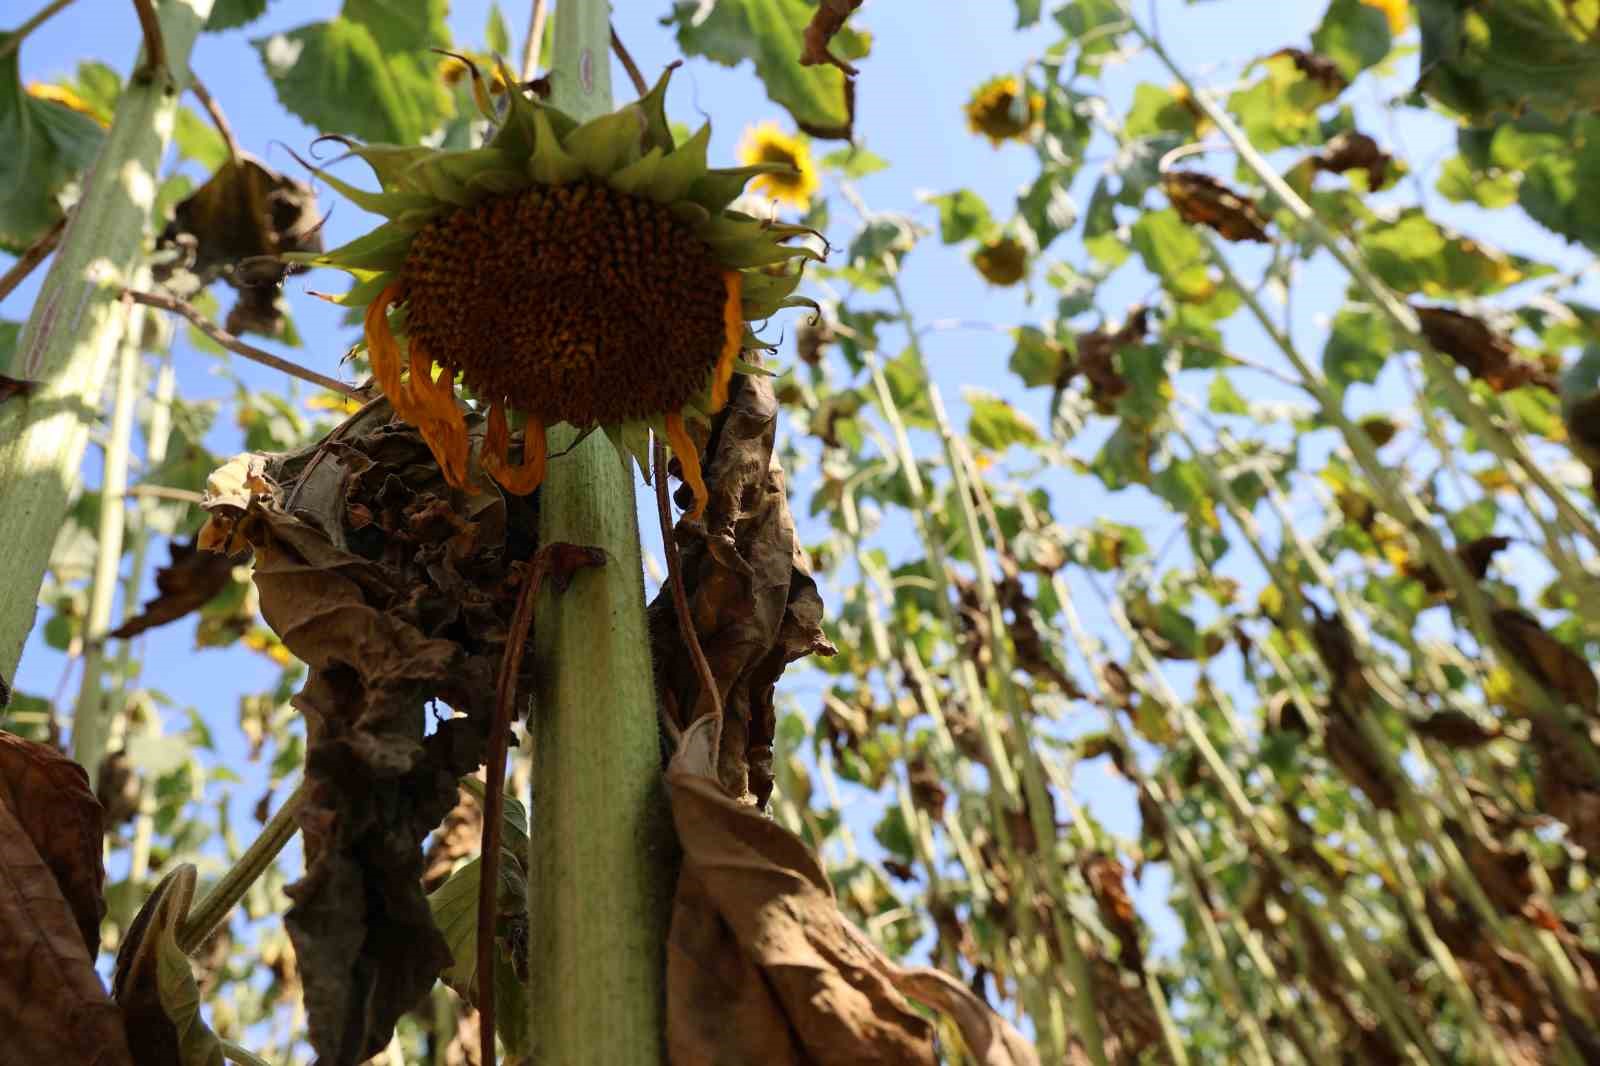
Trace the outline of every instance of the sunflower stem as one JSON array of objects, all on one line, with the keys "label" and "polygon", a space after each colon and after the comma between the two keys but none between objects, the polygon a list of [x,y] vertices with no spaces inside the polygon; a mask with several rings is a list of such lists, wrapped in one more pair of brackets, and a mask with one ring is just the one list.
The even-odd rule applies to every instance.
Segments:
[{"label": "sunflower stem", "polygon": [[[119,297],[134,272],[155,201],[158,165],[172,134],[178,96],[168,85],[133,82],[122,93],[109,134],[91,170],[12,359],[10,376],[41,383],[32,397],[0,404],[0,539],[10,553],[0,596],[0,679],[11,679],[33,623],[37,596],[56,532],[62,524],[121,333],[125,316]],[[187,56],[212,7],[212,0],[170,0],[159,8],[168,61],[186,77]]]},{"label": "sunflower stem", "polygon": [[[604,549],[606,566],[579,572],[565,593],[541,592],[535,641],[538,705],[530,716],[534,762],[529,897],[531,957],[540,960],[529,989],[535,1059],[565,1066],[655,1066],[663,1060],[665,937],[672,882],[672,836],[661,780],[657,713],[643,601],[642,565],[632,473],[604,434],[594,434],[550,466],[541,491],[541,544],[565,541]],[[553,105],[581,122],[610,111],[609,5],[605,0],[563,0],[556,18],[551,84]],[[551,453],[559,452],[576,434],[564,424],[552,430]]]}]

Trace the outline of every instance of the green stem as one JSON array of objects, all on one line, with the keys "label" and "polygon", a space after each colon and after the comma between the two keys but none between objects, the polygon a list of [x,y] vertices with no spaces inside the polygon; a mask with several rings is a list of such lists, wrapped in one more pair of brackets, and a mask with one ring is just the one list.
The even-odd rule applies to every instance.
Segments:
[{"label": "green stem", "polygon": [[[123,90],[108,136],[91,171],[13,356],[10,376],[41,383],[31,398],[0,404],[0,543],[7,546],[8,564],[0,576],[0,681],[10,682],[36,615],[36,599],[56,533],[63,520],[97,410],[97,398],[107,376],[121,333],[123,314],[118,296],[128,284],[143,248],[143,238],[155,201],[158,167],[172,133],[177,104],[176,93],[162,84],[133,82]],[[170,64],[182,69],[213,0],[170,0],[161,7],[161,24]]]},{"label": "green stem", "polygon": [[254,882],[269,868],[276,857],[298,831],[295,815],[307,796],[307,786],[303,781],[289,796],[262,829],[259,835],[198,905],[193,907],[176,932],[178,945],[188,955],[200,947],[217,927],[223,923]]},{"label": "green stem", "polygon": [[[672,886],[672,832],[662,792],[656,702],[643,605],[643,573],[632,473],[604,434],[591,434],[574,451],[551,462],[541,493],[541,544],[563,541],[604,549],[606,565],[578,573],[565,593],[542,591],[536,617],[537,708],[531,716],[534,792],[528,890],[532,957],[539,961],[529,994],[537,1058],[564,1066],[655,1066],[663,1055],[665,936]],[[551,83],[553,105],[581,122],[610,111],[609,4],[603,0],[563,0],[556,17]],[[561,426],[551,439],[552,454],[571,444],[573,432]]]},{"label": "green stem", "polygon": [[105,701],[102,673],[124,543],[127,480],[136,401],[142,381],[140,352],[145,310],[129,303],[124,320],[123,334],[117,349],[117,371],[111,423],[104,455],[96,554],[90,585],[88,614],[85,621],[83,670],[72,726],[73,756],[95,782],[112,720],[122,709]]}]

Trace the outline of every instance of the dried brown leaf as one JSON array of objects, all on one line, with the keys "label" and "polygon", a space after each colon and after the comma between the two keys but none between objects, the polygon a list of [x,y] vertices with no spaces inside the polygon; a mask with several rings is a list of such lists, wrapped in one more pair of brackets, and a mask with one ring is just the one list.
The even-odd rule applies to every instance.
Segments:
[{"label": "dried brown leaf", "polygon": [[[133,1066],[120,1013],[108,997],[95,969],[79,917],[65,900],[54,871],[39,854],[8,793],[0,794],[0,1033],[6,1062],[84,1064],[88,1066]],[[49,809],[47,804],[33,803],[35,810]],[[0,740],[16,740],[0,733]]]},{"label": "dried brown leaf", "polygon": [[1531,384],[1553,391],[1558,391],[1557,380],[1541,365],[1523,358],[1511,338],[1492,329],[1480,319],[1448,308],[1412,305],[1428,343],[1466,369],[1471,376],[1482,380],[1498,393]]},{"label": "dried brown leaf", "polygon": [[1335,135],[1312,160],[1312,165],[1319,170],[1340,174],[1355,169],[1366,170],[1368,177],[1369,189],[1379,189],[1385,184],[1393,159],[1389,154],[1382,151],[1372,137],[1354,130],[1345,130]]},{"label": "dried brown leaf", "polygon": [[177,945],[176,930],[187,916],[196,891],[197,876],[195,866],[183,863],[165,876],[145,902],[131,924],[118,951],[111,992],[123,1014],[126,1032],[136,1066],[223,1066],[221,1044],[199,1014],[199,993],[189,958]]},{"label": "dried brown leaf", "polygon": [[[736,377],[731,400],[715,422],[702,466],[711,496],[701,523],[681,519],[673,534],[681,548],[680,569],[698,639],[718,688],[725,722],[721,759],[722,781],[731,791],[764,805],[772,789],[772,741],[776,723],[773,689],[788,663],[810,654],[831,655],[835,650],[821,631],[823,605],[807,566],[788,505],[785,474],[773,449],[779,408],[768,379],[755,376]],[[663,709],[682,728],[710,707],[691,656],[681,638],[670,589],[663,588],[647,609],[658,695]]]},{"label": "dried brown leaf", "polygon": [[202,186],[175,207],[174,216],[157,240],[157,249],[177,252],[154,269],[154,278],[179,298],[187,299],[219,278],[240,290],[240,299],[227,318],[230,333],[253,332],[267,336],[280,336],[286,323],[276,287],[286,271],[262,271],[262,265],[287,252],[316,252],[322,249],[314,192],[308,184],[280,174],[247,155],[224,162]]},{"label": "dried brown leaf", "polygon": [[1118,940],[1120,966],[1143,977],[1144,971],[1138,928],[1138,919],[1125,885],[1126,870],[1121,862],[1114,857],[1103,853],[1094,853],[1082,860],[1081,867],[1095,900],[1103,922]]},{"label": "dried brown leaf", "polygon": [[195,541],[187,543],[172,541],[169,548],[171,561],[155,573],[158,597],[146,603],[138,615],[128,620],[109,635],[113,638],[126,639],[183,617],[203,606],[228,586],[234,566],[247,560],[244,555],[230,557],[199,549]]},{"label": "dried brown leaf", "polygon": [[832,1063],[935,1064],[937,1060],[932,1025],[913,1009],[905,994],[927,996],[928,1005],[951,1010],[973,1052],[990,1066],[1034,1066],[1038,1060],[1022,1037],[960,984],[899,968],[842,917],[826,874],[803,842],[719,786],[719,720],[708,716],[689,727],[665,777],[684,856],[668,945],[668,1055],[674,1066],[754,1062],[787,1064]]},{"label": "dried brown leaf", "polygon": [[1501,735],[1499,730],[1485,727],[1470,715],[1460,711],[1445,710],[1432,713],[1426,718],[1412,723],[1412,730],[1419,735],[1454,749],[1468,749],[1480,747]]},{"label": "dried brown leaf", "polygon": [[1283,48],[1272,55],[1290,58],[1299,72],[1309,78],[1319,83],[1331,97],[1339,94],[1348,86],[1348,82],[1336,63],[1327,57],[1295,48]]},{"label": "dried brown leaf", "polygon": [[1493,629],[1500,642],[1526,671],[1563,699],[1577,706],[1590,717],[1600,716],[1600,687],[1590,666],[1579,654],[1549,634],[1532,615],[1514,608],[1499,608],[1490,615]]},{"label": "dried brown leaf", "polygon": [[1191,171],[1169,171],[1162,175],[1163,190],[1183,220],[1193,225],[1206,225],[1228,241],[1271,242],[1266,230],[1267,220],[1256,206],[1255,201],[1236,192],[1220,181],[1203,173]]},{"label": "dried brown leaf", "polygon": [[1118,400],[1130,390],[1131,385],[1118,368],[1115,357],[1124,347],[1142,343],[1148,330],[1148,309],[1136,306],[1131,308],[1123,326],[1115,331],[1096,330],[1080,334],[1076,337],[1077,361],[1064,361],[1062,377],[1057,386],[1065,384],[1072,374],[1081,370],[1090,385],[1090,398],[1098,411],[1107,415],[1114,410]]},{"label": "dried brown leaf", "polygon": [[100,948],[100,922],[106,910],[103,900],[104,871],[102,861],[103,810],[89,787],[87,774],[80,765],[48,746],[0,731],[0,802],[4,802],[52,875],[77,924],[84,945],[91,958]]},{"label": "dried brown leaf", "polygon": [[[412,1008],[451,959],[421,889],[423,840],[457,803],[457,778],[480,765],[492,710],[495,670],[502,657],[518,583],[510,560],[528,558],[536,542],[537,498],[503,498],[483,476],[465,493],[451,491],[416,429],[392,422],[388,404],[374,401],[317,444],[291,455],[240,457],[214,476],[207,504],[216,541],[251,547],[263,618],[311,670],[293,703],[307,718],[307,798],[297,814],[304,837],[307,874],[286,890],[293,904],[285,918],[303,987],[311,1042],[324,1066],[354,1065],[387,1045],[398,1017]],[[456,712],[429,731],[425,724],[435,699]],[[518,692],[532,689],[526,669],[517,678]],[[474,417],[469,432],[481,442],[482,420]]]}]

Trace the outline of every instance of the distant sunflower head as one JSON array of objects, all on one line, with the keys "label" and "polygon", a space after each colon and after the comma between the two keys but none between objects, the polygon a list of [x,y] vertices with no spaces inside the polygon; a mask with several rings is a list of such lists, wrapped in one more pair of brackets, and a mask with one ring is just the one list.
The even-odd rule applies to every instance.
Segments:
[{"label": "distant sunflower head", "polygon": [[1040,94],[1026,89],[1015,75],[1001,75],[987,81],[976,90],[964,108],[970,129],[987,137],[995,147],[1007,140],[1027,140],[1039,121],[1043,108],[1043,100]]},{"label": "distant sunflower head", "polygon": [[[547,426],[599,427],[649,475],[649,434],[653,429],[678,455],[700,514],[707,496],[685,420],[704,419],[724,406],[734,370],[756,371],[739,354],[758,345],[747,324],[804,301],[791,296],[800,276],[796,258],[820,258],[813,250],[783,243],[805,231],[727,210],[751,178],[770,176],[781,168],[768,162],[731,170],[707,169],[708,126],[674,149],[663,110],[666,77],[644,99],[583,124],[515,92],[491,142],[481,149],[454,151],[384,145],[351,146],[379,178],[381,192],[366,192],[323,174],[345,196],[388,221],[341,248],[303,261],[345,269],[358,283],[339,302],[364,309],[365,342],[375,377],[399,416],[419,427],[451,485],[465,487],[470,455],[458,381],[489,414],[480,464],[501,486],[514,493],[530,493],[544,477]],[[525,419],[521,461],[510,461],[510,411]],[[475,96],[488,97],[474,68]]]},{"label": "distant sunflower head", "polygon": [[803,212],[819,187],[818,172],[807,142],[803,137],[785,133],[775,122],[767,121],[747,129],[738,149],[740,161],[747,165],[768,165],[780,168],[757,176],[751,184],[754,190],[775,200],[790,204]]},{"label": "distant sunflower head", "polygon": [[973,263],[981,275],[992,284],[1003,287],[1016,284],[1026,275],[1028,251],[1025,245],[1014,236],[1004,235],[983,242],[973,254]]}]

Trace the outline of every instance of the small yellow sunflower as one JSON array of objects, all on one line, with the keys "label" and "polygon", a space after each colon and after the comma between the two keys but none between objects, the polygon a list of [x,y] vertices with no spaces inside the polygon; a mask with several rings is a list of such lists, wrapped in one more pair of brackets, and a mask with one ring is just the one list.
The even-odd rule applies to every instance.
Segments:
[{"label": "small yellow sunflower", "polygon": [[1004,235],[982,242],[971,259],[979,273],[992,284],[1003,287],[1014,285],[1023,279],[1027,271],[1028,253],[1026,246],[1014,236]]},{"label": "small yellow sunflower", "polygon": [[1039,93],[1028,91],[1025,96],[1021,82],[1015,75],[1001,75],[987,81],[977,89],[965,107],[969,128],[988,137],[995,148],[1008,139],[1027,141],[1040,119],[1043,108],[1043,98]]},{"label": "small yellow sunflower", "polygon": [[767,121],[747,129],[738,149],[739,160],[746,165],[775,165],[785,168],[757,176],[752,183],[753,189],[775,200],[789,204],[802,211],[806,210],[812,197],[819,187],[818,172],[807,141],[803,137],[784,133],[775,122]]},{"label": "small yellow sunflower", "polygon": [[100,112],[71,89],[63,85],[33,82],[26,87],[26,93],[33,98],[53,102],[91,118],[102,127],[109,127],[109,123]]},{"label": "small yellow sunflower", "polygon": [[[807,231],[727,210],[749,180],[785,169],[771,162],[734,169],[707,169],[708,126],[674,149],[664,113],[666,75],[644,99],[583,124],[516,91],[487,146],[462,152],[387,145],[351,145],[378,177],[381,192],[362,191],[324,173],[323,178],[357,205],[387,217],[375,230],[334,251],[291,259],[346,270],[358,283],[337,302],[364,309],[365,343],[375,377],[399,417],[419,427],[451,485],[465,487],[470,457],[466,423],[454,389],[458,378],[489,415],[480,464],[506,490],[523,495],[544,478],[547,426],[564,421],[581,430],[598,426],[649,475],[649,435],[652,430],[677,454],[701,514],[707,495],[685,419],[704,419],[724,406],[734,371],[759,372],[738,357],[758,343],[746,323],[809,301],[790,296],[801,277],[796,258],[821,258],[814,250],[782,243]],[[521,462],[511,463],[509,410],[525,417]],[[487,104],[482,77],[473,69],[474,97]]]}]

